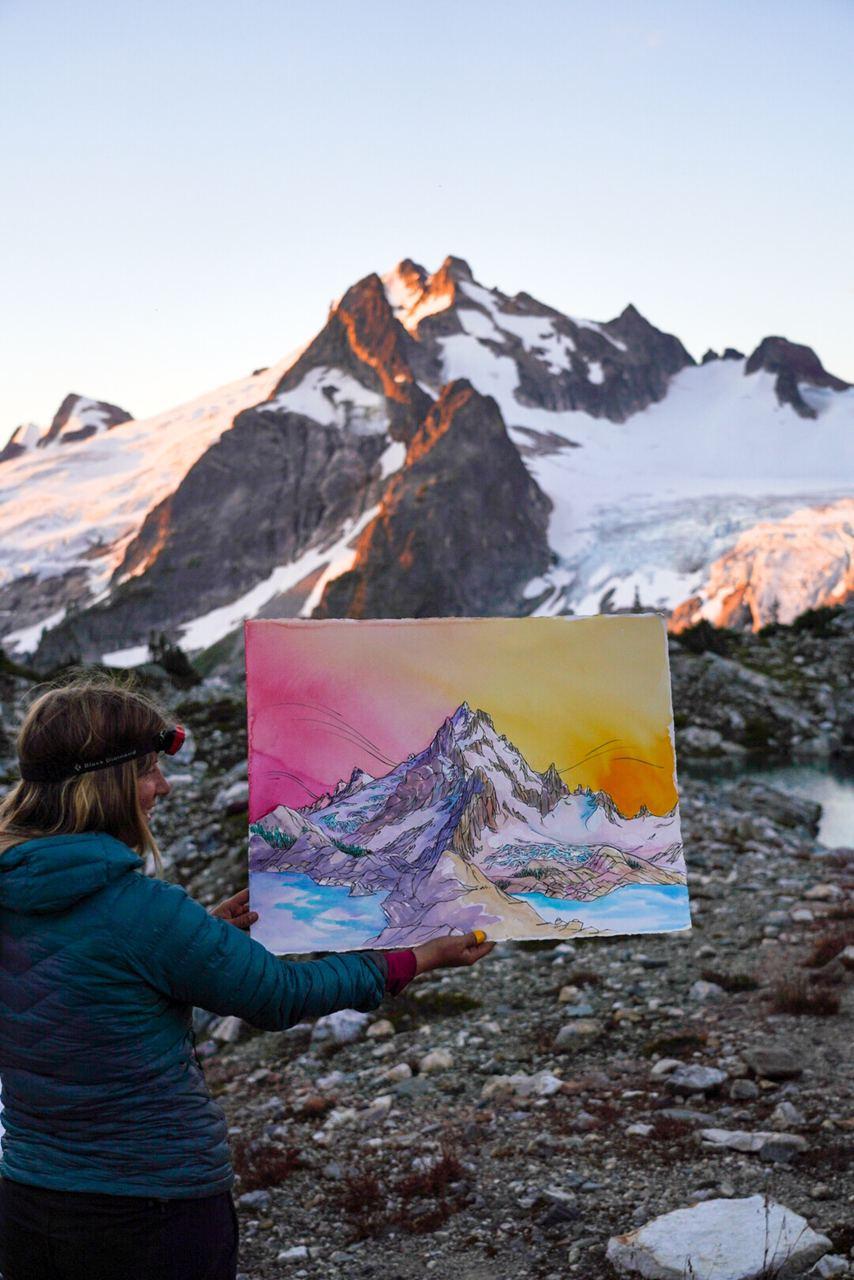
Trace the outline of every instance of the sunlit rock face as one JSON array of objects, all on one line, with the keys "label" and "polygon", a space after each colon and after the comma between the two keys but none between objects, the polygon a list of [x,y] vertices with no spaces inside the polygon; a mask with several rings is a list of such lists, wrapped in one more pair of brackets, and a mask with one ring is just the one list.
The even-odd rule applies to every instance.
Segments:
[{"label": "sunlit rock face", "polygon": [[650,607],[673,613],[676,627],[701,617],[748,628],[841,598],[850,590],[845,507],[854,473],[854,389],[825,371],[812,349],[778,337],[765,339],[747,359],[731,347],[696,364],[681,343],[628,306],[615,319],[599,322],[564,313],[524,292],[512,296],[480,284],[464,259],[450,256],[433,272],[407,258],[384,275],[368,274],[342,294],[319,333],[300,351],[184,405],[139,422],[105,402],[69,395],[47,430],[29,424],[16,430],[0,457],[0,644],[45,664],[72,657],[142,660],[153,627],[194,650],[217,641],[252,616],[588,613]]},{"label": "sunlit rock face", "polygon": [[361,536],[353,569],[329,583],[316,616],[417,617],[515,612],[525,583],[549,566],[547,532],[550,504],[526,470],[509,437],[495,402],[478,394],[466,381],[458,381],[447,386],[408,447],[405,465],[389,482],[376,517]]},{"label": "sunlit rock face", "polygon": [[676,632],[705,618],[716,625],[757,630],[771,621],[789,623],[807,608],[842,603],[854,594],[854,498],[820,507],[800,509],[782,520],[761,522],[741,535],[733,548],[711,564],[700,591],[676,609],[670,622]]}]

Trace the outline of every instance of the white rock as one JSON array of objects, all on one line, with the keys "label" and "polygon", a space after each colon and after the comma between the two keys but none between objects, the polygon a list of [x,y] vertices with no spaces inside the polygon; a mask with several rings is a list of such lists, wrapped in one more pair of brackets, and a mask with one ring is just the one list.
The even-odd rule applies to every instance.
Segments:
[{"label": "white rock", "polygon": [[506,1075],[499,1075],[491,1077],[483,1086],[480,1095],[481,1099],[488,1099],[494,1097],[504,1097],[511,1096],[513,1092],[513,1088],[511,1077]]},{"label": "white rock", "polygon": [[803,1217],[760,1194],[741,1199],[713,1199],[657,1217],[635,1231],[609,1239],[606,1257],[621,1275],[645,1277],[649,1280],[683,1280],[692,1275],[698,1280],[759,1280],[770,1275],[783,1279],[797,1276],[831,1249],[830,1239],[813,1231]]},{"label": "white rock", "polygon": [[757,1131],[753,1132],[715,1128],[700,1129],[700,1136],[706,1144],[718,1147],[724,1147],[747,1153],[756,1154],[768,1159],[785,1161],[797,1152],[807,1149],[807,1141],[799,1135],[774,1131]]},{"label": "white rock", "polygon": [[395,1035],[395,1028],[393,1023],[387,1019],[381,1019],[371,1024],[367,1030],[367,1036],[371,1038],[380,1038]]},{"label": "white rock", "polygon": [[815,900],[822,901],[835,899],[842,896],[843,890],[838,886],[832,883],[821,883],[813,886],[804,892],[803,897],[808,900]]},{"label": "white rock", "polygon": [[827,1254],[816,1263],[807,1274],[809,1276],[818,1277],[822,1280],[832,1280],[832,1278],[849,1276],[851,1272],[848,1259],[838,1254]]},{"label": "white rock", "polygon": [[328,1114],[324,1124],[324,1128],[329,1129],[339,1128],[354,1123],[357,1117],[357,1111],[353,1108],[334,1108]]},{"label": "white rock", "polygon": [[632,1136],[645,1137],[654,1130],[652,1125],[640,1122],[636,1122],[628,1126],[626,1130],[627,1135]]},{"label": "white rock", "polygon": [[849,945],[844,948],[839,957],[847,969],[854,969],[854,945]]},{"label": "white rock", "polygon": [[315,1082],[317,1088],[324,1092],[332,1092],[342,1084],[346,1078],[345,1074],[338,1070],[336,1070],[318,1077]]},{"label": "white rock", "polygon": [[812,923],[814,919],[814,915],[811,909],[795,907],[789,911],[790,920],[794,923]]},{"label": "white rock", "polygon": [[682,1060],[678,1059],[664,1057],[655,1062],[650,1071],[650,1076],[655,1079],[659,1079],[669,1074],[679,1067],[685,1065]]},{"label": "white rock", "polygon": [[692,985],[688,993],[688,998],[697,1002],[703,1002],[717,1000],[725,995],[724,989],[718,984],[713,982],[702,980],[697,980]]},{"label": "white rock", "polygon": [[419,1062],[419,1070],[422,1075],[447,1070],[453,1067],[454,1061],[452,1054],[448,1050],[438,1049],[427,1053]]},{"label": "white rock", "polygon": [[574,1021],[563,1026],[558,1032],[554,1042],[555,1049],[572,1049],[587,1040],[597,1037],[603,1031],[601,1022],[593,1018],[579,1018]]},{"label": "white rock", "polygon": [[233,1015],[227,1015],[221,1019],[212,1032],[212,1038],[222,1043],[236,1043],[246,1033],[243,1021],[240,1017]]},{"label": "white rock", "polygon": [[392,1083],[396,1083],[412,1077],[412,1070],[408,1063],[403,1062],[393,1065],[382,1072],[382,1079]]},{"label": "white rock", "polygon": [[368,1014],[348,1009],[343,1009],[322,1017],[317,1020],[312,1031],[311,1044],[331,1043],[341,1045],[357,1042],[364,1035],[370,1020]]},{"label": "white rock", "polygon": [[237,781],[222,789],[216,795],[214,801],[214,807],[228,814],[243,812],[248,806],[249,796],[249,786],[248,781]]},{"label": "white rock", "polygon": [[577,1002],[581,994],[580,988],[573,985],[565,985],[560,990],[558,997],[559,1003],[564,1003]]},{"label": "white rock", "polygon": [[371,1102],[367,1109],[359,1114],[359,1118],[362,1123],[368,1125],[374,1124],[382,1120],[390,1113],[393,1103],[392,1095],[378,1095]]},{"label": "white rock", "polygon": [[277,1255],[276,1262],[288,1262],[306,1260],[311,1256],[308,1247],[304,1245],[297,1245],[285,1250],[280,1251]]},{"label": "white rock", "polygon": [[677,1092],[700,1093],[712,1089],[722,1084],[728,1078],[725,1071],[715,1068],[707,1067],[697,1064],[680,1066],[667,1076],[667,1087]]}]

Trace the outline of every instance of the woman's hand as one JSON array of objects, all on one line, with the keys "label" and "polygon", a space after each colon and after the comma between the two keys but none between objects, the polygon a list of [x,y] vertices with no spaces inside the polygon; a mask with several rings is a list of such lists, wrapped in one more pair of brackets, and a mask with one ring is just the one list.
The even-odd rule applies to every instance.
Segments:
[{"label": "woman's hand", "polygon": [[249,930],[250,926],[258,919],[258,913],[249,909],[249,890],[247,887],[210,910],[210,914],[226,921],[243,930]]},{"label": "woman's hand", "polygon": [[412,949],[416,958],[416,975],[438,968],[449,967],[470,966],[488,954],[494,947],[494,942],[487,941],[481,932],[477,931],[464,935],[452,935],[438,938]]}]

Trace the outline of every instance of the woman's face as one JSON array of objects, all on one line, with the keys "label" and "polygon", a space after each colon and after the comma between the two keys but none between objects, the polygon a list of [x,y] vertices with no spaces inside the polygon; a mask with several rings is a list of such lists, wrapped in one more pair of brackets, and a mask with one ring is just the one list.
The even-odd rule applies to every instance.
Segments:
[{"label": "woman's face", "polygon": [[137,777],[137,785],[140,804],[147,818],[150,816],[158,796],[168,795],[171,789],[161,770],[159,761],[156,756],[151,766]]}]

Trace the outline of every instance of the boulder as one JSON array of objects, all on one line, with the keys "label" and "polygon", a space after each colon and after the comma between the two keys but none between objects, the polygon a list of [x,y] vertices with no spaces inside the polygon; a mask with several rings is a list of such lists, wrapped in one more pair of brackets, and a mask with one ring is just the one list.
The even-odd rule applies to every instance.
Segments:
[{"label": "boulder", "polygon": [[621,1276],[643,1276],[650,1280],[682,1280],[691,1276],[704,1280],[759,1280],[772,1275],[778,1280],[800,1276],[832,1247],[828,1238],[813,1231],[802,1216],[759,1194],[741,1199],[711,1199],[657,1217],[636,1230],[609,1239],[606,1258]]},{"label": "boulder", "polygon": [[348,1009],[344,1009],[319,1018],[314,1025],[311,1036],[311,1045],[329,1044],[342,1045],[354,1043],[363,1037],[370,1021],[368,1014]]}]

